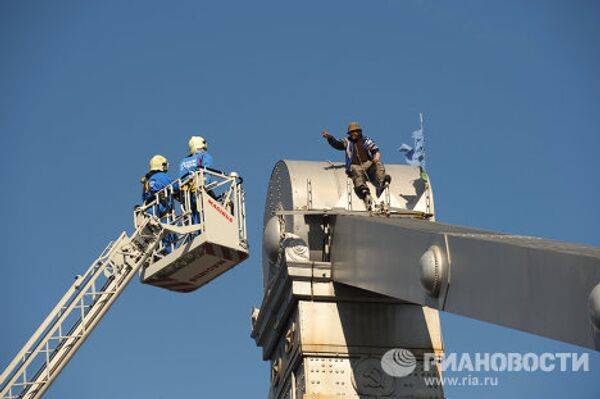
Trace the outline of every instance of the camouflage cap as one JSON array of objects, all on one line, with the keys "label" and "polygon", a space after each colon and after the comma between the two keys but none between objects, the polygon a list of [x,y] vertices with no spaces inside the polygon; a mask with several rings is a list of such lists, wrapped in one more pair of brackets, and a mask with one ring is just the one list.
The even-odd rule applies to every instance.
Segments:
[{"label": "camouflage cap", "polygon": [[362,129],[359,123],[357,122],[350,122],[348,126],[347,133],[351,133],[353,131],[361,131],[362,133]]}]

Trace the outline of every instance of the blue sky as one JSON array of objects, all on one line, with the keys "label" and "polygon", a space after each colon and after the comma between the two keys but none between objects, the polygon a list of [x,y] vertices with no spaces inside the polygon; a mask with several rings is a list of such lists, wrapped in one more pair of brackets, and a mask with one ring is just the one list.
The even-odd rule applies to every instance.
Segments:
[{"label": "blue sky", "polygon": [[[250,307],[261,303],[260,245],[264,196],[272,165],[279,159],[340,159],[320,138],[322,128],[340,136],[349,120],[358,120],[382,148],[384,163],[402,163],[396,149],[418,125],[418,111],[425,113],[429,172],[433,182],[438,221],[600,246],[599,128],[600,124],[600,6],[595,1],[452,1],[304,1],[306,2],[10,1],[0,2],[0,122],[4,223],[0,243],[3,255],[0,291],[1,338],[0,365],[5,366],[72,282],[122,230],[131,230],[132,206],[140,200],[140,179],[152,154],[163,153],[174,165],[185,154],[188,136],[199,133],[207,138],[218,168],[239,171],[245,178],[248,202],[248,225],[253,254],[250,260],[194,294],[179,295],[133,282],[49,391],[47,397],[77,398],[267,397],[269,370],[250,337]],[[600,353],[590,353],[590,373],[500,375],[499,386],[491,388],[447,388],[448,398],[563,397],[594,398],[600,388]],[[447,352],[582,351],[575,347],[447,314],[441,316]]]}]

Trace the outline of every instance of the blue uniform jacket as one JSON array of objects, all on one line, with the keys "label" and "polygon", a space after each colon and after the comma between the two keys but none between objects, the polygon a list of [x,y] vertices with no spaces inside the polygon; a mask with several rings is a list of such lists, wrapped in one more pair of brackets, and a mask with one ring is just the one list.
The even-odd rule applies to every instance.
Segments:
[{"label": "blue uniform jacket", "polygon": [[164,172],[157,171],[154,173],[150,173],[145,176],[144,188],[143,189],[142,198],[144,201],[151,200],[156,193],[168,186],[174,181]]},{"label": "blue uniform jacket", "polygon": [[[150,171],[142,181],[144,185],[142,195],[142,199],[146,202],[152,201],[156,193],[173,183],[173,180],[165,172],[157,171]],[[158,204],[158,212],[160,216],[168,212],[171,208],[170,204],[171,200],[166,198]]]},{"label": "blue uniform jacket", "polygon": [[[189,174],[192,174],[201,169],[206,167],[211,168],[213,164],[213,158],[209,153],[205,152],[200,152],[195,154],[190,155],[182,160],[180,166],[180,177],[184,177]],[[205,184],[209,184],[212,180],[211,176],[207,175],[205,177]]]}]

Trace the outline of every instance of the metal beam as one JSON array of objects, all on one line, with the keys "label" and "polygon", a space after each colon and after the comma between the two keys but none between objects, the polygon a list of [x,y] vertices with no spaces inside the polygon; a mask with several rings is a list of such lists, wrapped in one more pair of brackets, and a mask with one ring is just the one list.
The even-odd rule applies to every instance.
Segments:
[{"label": "metal beam", "polygon": [[593,322],[600,319],[597,314],[600,288],[591,293],[595,287],[600,287],[600,248],[529,237],[508,235],[412,219],[351,216],[337,215],[335,219],[332,247],[333,280],[339,282],[399,299],[590,348],[600,350],[598,328]]}]

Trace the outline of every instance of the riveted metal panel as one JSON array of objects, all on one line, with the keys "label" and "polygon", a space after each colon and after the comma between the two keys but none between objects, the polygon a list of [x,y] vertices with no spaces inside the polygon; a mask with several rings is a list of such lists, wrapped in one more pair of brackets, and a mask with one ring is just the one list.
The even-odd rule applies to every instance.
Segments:
[{"label": "riveted metal panel", "polygon": [[[598,349],[598,331],[593,328],[589,315],[588,302],[593,288],[600,283],[600,248],[528,237],[514,236],[416,220],[372,218],[349,216],[337,216],[332,247],[333,280],[399,299],[430,306],[439,309],[583,346]],[[437,245],[448,270],[439,296],[431,297],[419,281],[419,260],[431,245]]]},{"label": "riveted metal panel", "polygon": [[[263,252],[265,295],[261,309],[256,315],[252,336],[264,348],[263,355],[275,369],[269,399],[292,398],[330,399],[344,397],[352,399],[382,397],[442,398],[444,392],[439,386],[425,387],[421,363],[424,352],[442,353],[443,349],[439,318],[436,310],[399,301],[339,284],[333,283],[326,242],[329,221],[319,211],[365,212],[364,205],[356,196],[342,164],[326,162],[294,161],[280,161],[274,167],[268,189],[263,223],[270,225],[268,250]],[[387,173],[391,175],[390,196],[397,209],[433,213],[433,196],[430,185],[422,180],[418,168],[401,165],[386,165]],[[386,374],[381,367],[382,354],[397,347],[412,350],[418,360],[415,374],[399,380]],[[307,250],[297,257],[288,245],[292,239]],[[284,349],[290,345],[290,336],[296,344],[291,354]],[[371,386],[373,375],[377,378],[378,387]],[[281,234],[279,251],[276,244],[277,234]],[[294,322],[296,330],[292,335],[289,328]],[[274,223],[273,218],[276,212],[279,223]],[[439,376],[435,368],[430,375]]]},{"label": "riveted metal panel", "polygon": [[440,335],[429,337],[428,330],[439,330],[439,319],[435,310],[412,304],[369,302],[321,302],[299,301],[299,310],[300,338],[303,352],[338,353],[370,354],[373,348],[390,348],[394,347],[430,349],[434,351],[441,351],[443,347]]}]

